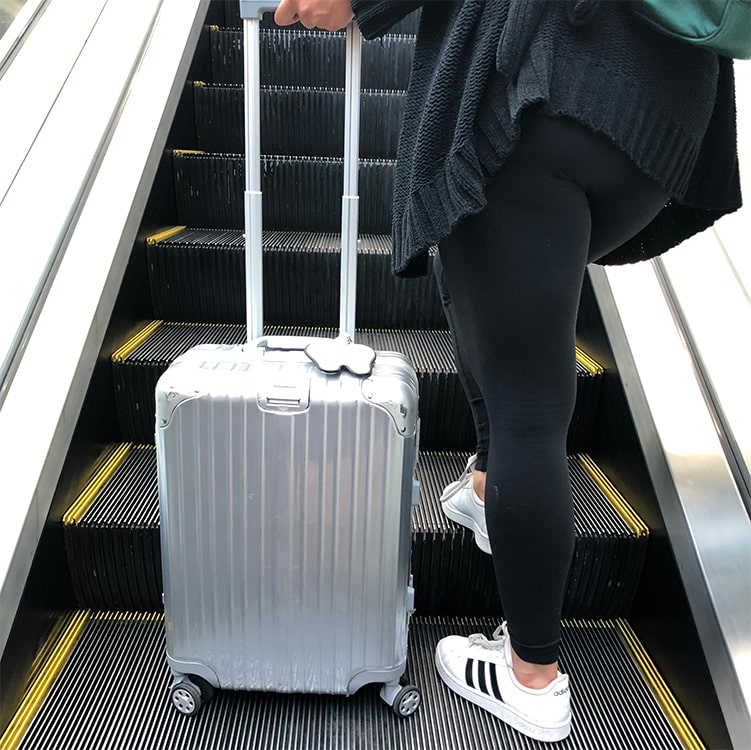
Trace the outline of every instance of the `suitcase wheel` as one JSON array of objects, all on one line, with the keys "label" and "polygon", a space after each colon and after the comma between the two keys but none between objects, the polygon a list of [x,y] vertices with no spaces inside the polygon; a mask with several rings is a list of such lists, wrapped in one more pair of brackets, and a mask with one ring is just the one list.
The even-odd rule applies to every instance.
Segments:
[{"label": "suitcase wheel", "polygon": [[197,714],[202,704],[202,699],[201,690],[194,683],[187,679],[183,679],[171,687],[170,694],[171,700],[173,705],[178,712],[188,716],[193,716]]},{"label": "suitcase wheel", "polygon": [[397,716],[404,718],[410,716],[415,713],[421,703],[421,695],[420,691],[416,686],[410,685],[406,685],[401,688],[397,694],[392,705],[392,709]]}]

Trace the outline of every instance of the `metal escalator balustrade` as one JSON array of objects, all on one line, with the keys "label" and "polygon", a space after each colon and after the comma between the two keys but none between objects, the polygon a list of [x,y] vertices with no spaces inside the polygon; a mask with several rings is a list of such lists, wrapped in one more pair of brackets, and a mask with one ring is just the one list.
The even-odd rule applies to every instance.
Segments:
[{"label": "metal escalator balustrade", "polygon": [[[34,554],[45,530],[54,492],[110,317],[114,298],[128,260],[146,198],[145,188],[153,178],[200,31],[207,0],[147,0],[136,15],[126,0],[80,3],[72,0],[50,2],[2,77],[3,110],[16,114],[3,118],[2,203],[2,234],[9,267],[0,277],[3,304],[2,329],[14,340],[0,388],[0,444],[4,458],[3,485],[12,502],[5,503],[0,544],[0,649],[5,651],[24,593]],[[29,419],[29,406],[45,391],[44,406]],[[44,185],[43,221],[38,221],[40,188]],[[14,249],[26,247],[20,263]],[[55,362],[53,379],[48,374],[51,360]]]}]

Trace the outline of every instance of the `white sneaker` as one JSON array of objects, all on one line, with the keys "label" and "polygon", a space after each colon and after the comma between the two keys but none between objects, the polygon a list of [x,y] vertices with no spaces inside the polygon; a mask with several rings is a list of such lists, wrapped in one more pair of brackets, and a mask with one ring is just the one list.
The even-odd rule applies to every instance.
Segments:
[{"label": "white sneaker", "polygon": [[473,455],[469,459],[466,467],[460,478],[446,487],[440,497],[443,510],[447,517],[459,524],[468,528],[474,532],[475,542],[482,551],[491,554],[491,549],[487,531],[484,503],[475,492],[472,485],[472,478],[477,456]]},{"label": "white sneaker", "polygon": [[549,742],[561,740],[569,735],[571,726],[570,696],[568,676],[559,672],[557,678],[544,689],[528,689],[518,682],[513,674],[510,639],[504,622],[495,632],[492,642],[479,633],[468,637],[450,636],[438,642],[435,657],[438,673],[449,688],[461,696],[491,713],[522,733],[538,741]]}]

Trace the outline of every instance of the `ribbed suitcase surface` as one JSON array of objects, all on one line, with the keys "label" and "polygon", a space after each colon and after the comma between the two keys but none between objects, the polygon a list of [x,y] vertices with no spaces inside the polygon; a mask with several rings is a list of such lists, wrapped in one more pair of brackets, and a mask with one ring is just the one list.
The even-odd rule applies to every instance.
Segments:
[{"label": "ribbed suitcase surface", "polygon": [[195,347],[161,377],[157,391],[157,443],[168,656],[174,672],[198,675],[221,687],[289,692],[351,693],[365,683],[394,681],[403,673],[406,664],[407,624],[413,598],[409,583],[410,524],[416,444],[417,382],[413,368],[402,355],[379,353],[371,376],[325,375],[300,351],[264,351],[238,347]]}]

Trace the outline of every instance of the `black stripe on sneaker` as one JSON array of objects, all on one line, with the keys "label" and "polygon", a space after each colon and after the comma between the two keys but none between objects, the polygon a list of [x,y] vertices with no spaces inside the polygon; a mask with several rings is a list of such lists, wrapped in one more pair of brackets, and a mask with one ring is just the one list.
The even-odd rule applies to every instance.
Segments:
[{"label": "black stripe on sneaker", "polygon": [[488,663],[484,661],[478,661],[478,689],[487,695],[489,695],[485,677],[485,673]]},{"label": "black stripe on sneaker", "polygon": [[502,700],[502,698],[497,680],[496,667],[495,663],[489,662],[490,677],[490,681],[493,694],[496,699],[500,701]]},{"label": "black stripe on sneaker", "polygon": [[465,680],[469,687],[474,688],[473,671],[474,659],[468,659],[465,670]]}]

